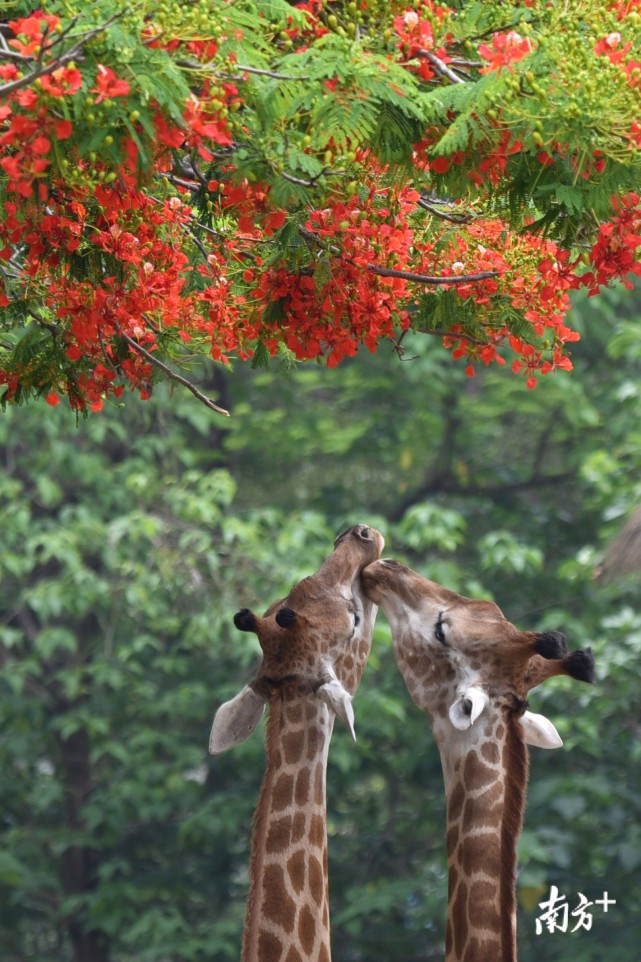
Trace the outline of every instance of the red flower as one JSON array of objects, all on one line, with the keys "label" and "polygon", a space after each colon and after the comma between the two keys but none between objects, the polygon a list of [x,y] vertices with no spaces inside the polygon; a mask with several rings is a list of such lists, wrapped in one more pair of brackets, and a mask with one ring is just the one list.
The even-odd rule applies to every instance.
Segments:
[{"label": "red flower", "polygon": [[78,69],[67,66],[63,66],[55,70],[50,74],[43,76],[40,81],[43,89],[49,94],[53,96],[60,97],[76,93],[82,86],[82,75]]},{"label": "red flower", "polygon": [[90,93],[97,93],[98,95],[95,100],[95,104],[99,104],[104,100],[119,96],[126,96],[130,90],[130,84],[125,80],[118,78],[112,69],[99,64],[96,80],[96,85],[90,89]]},{"label": "red flower", "polygon": [[507,33],[494,33],[492,37],[492,48],[485,44],[479,45],[479,52],[488,65],[480,71],[486,73],[496,69],[500,71],[504,67],[521,60],[533,51],[532,41],[523,37],[514,30]]}]

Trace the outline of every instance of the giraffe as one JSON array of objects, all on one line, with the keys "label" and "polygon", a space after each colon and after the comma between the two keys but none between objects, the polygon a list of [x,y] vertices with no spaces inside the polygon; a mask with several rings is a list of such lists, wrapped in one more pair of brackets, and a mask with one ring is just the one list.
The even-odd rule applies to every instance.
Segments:
[{"label": "giraffe", "polygon": [[213,722],[208,750],[215,755],[246,739],[258,724],[267,704],[266,768],[254,819],[250,865],[250,888],[242,944],[242,962],[331,962],[327,866],[326,767],[335,714],[345,723],[354,737],[354,716],[351,701],[368,658],[377,608],[363,593],[360,575],[363,568],[379,557],[385,541],[378,531],[366,525],[356,525],[336,538],[334,550],[317,572],[294,586],[285,600],[271,604],[262,618],[244,608],[233,619],[238,630],[256,632],[263,652],[262,664],[252,682],[234,698],[219,707]]},{"label": "giraffe", "polygon": [[370,599],[382,607],[391,625],[396,659],[414,703],[428,715],[442,760],[447,805],[448,909],[445,962],[516,962],[516,847],[522,824],[528,773],[527,743],[548,749],[563,744],[554,725],[545,717],[527,710],[527,691],[554,675],[566,674],[589,683],[594,680],[594,660],[589,648],[568,653],[562,633],[521,631],[509,622],[495,603],[466,598],[431,581],[397,561],[384,558],[365,568],[362,579]]}]

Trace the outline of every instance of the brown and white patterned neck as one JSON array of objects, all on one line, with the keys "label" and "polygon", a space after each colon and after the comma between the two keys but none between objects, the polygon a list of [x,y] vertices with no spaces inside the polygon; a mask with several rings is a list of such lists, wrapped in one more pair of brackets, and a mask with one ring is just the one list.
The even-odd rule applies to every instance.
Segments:
[{"label": "brown and white patterned neck", "polygon": [[528,770],[527,743],[549,748],[560,746],[561,741],[552,723],[526,710],[527,691],[553,675],[566,674],[584,681],[593,681],[593,659],[589,649],[568,654],[563,636],[556,632],[538,633],[521,631],[507,621],[495,603],[466,598],[433,582],[390,558],[370,564],[363,573],[363,581],[370,599],[381,605],[392,627],[396,659],[413,701],[429,716],[440,754],[444,775],[447,806],[448,912],[446,962],[516,962],[516,848],[522,825]]},{"label": "brown and white patterned neck", "polygon": [[326,771],[329,746],[336,715],[354,732],[352,697],[357,688],[370,651],[377,606],[364,595],[360,574],[365,566],[380,556],[384,541],[377,530],[358,524],[338,537],[333,552],[317,572],[295,585],[286,598],[270,606],[261,618],[245,608],[233,620],[238,629],[257,633],[264,658],[255,679],[215,714],[210,740],[210,751],[217,755],[252,734],[268,704],[266,769],[255,816],[250,867],[250,894],[243,938],[242,962],[331,962],[328,890],[326,813]]},{"label": "brown and white patterned neck", "polygon": [[267,732],[267,766],[255,816],[250,872],[251,885],[242,952],[242,962],[329,962],[331,957],[327,865],[326,800],[326,765],[334,718],[328,707],[315,696],[294,697],[285,691],[275,693],[271,701]]},{"label": "brown and white patterned neck", "polygon": [[516,962],[516,913],[515,890],[517,843],[522,823],[527,778],[528,758],[520,726],[507,712],[486,711],[467,732],[456,731],[454,736],[439,745],[444,774],[447,808],[448,910],[446,953],[447,962]]}]

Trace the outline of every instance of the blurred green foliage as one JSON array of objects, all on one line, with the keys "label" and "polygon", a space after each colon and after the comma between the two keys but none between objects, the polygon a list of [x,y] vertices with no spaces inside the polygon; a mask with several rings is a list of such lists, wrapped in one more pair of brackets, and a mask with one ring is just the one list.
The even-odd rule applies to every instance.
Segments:
[{"label": "blurred green foliage", "polygon": [[[566,743],[558,753],[532,750],[529,801],[520,849],[520,962],[631,962],[641,934],[641,729],[638,710],[641,625],[638,579],[605,584],[593,578],[604,549],[641,497],[641,372],[638,366],[639,301],[613,292],[599,305],[580,301],[576,320],[586,335],[575,351],[576,372],[544,380],[533,393],[502,376],[467,378],[435,348],[406,344],[423,355],[402,363],[392,354],[365,355],[333,371],[305,367],[283,376],[239,366],[232,372],[202,372],[234,415],[224,424],[179,392],[75,422],[62,410],[9,412],[0,419],[0,955],[5,962],[229,962],[239,957],[252,815],[264,766],[260,734],[215,760],[205,754],[214,709],[247,681],[258,658],[257,642],[234,631],[230,617],[241,606],[263,609],[319,564],[344,526],[365,521],[383,530],[387,552],[464,594],[494,598],[520,627],[564,630],[572,646],[594,647],[599,677],[593,689],[559,678],[531,694],[531,707],[552,717]],[[440,764],[425,718],[411,703],[394,663],[389,626],[379,617],[372,656],[356,699],[357,744],[338,725],[330,751],[328,815],[334,956],[340,962],[424,962],[442,957],[446,903],[444,803]],[[607,891],[617,902],[606,914],[595,905],[591,931],[534,934],[538,907],[554,883],[574,908],[582,892],[592,901]]]}]

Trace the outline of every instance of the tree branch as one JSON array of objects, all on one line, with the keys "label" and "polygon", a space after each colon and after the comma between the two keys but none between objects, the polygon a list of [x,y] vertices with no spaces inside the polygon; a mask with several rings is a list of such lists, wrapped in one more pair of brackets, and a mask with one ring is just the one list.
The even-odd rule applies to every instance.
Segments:
[{"label": "tree branch", "polygon": [[[387,268],[369,263],[366,268],[370,272],[382,276],[403,279],[422,283],[438,285],[451,284],[460,284],[488,279],[499,275],[497,271],[483,271],[475,274],[448,276],[432,276]],[[325,249],[325,246],[321,240],[314,232],[301,226],[298,231],[305,239],[312,242],[318,247]],[[334,245],[330,245],[327,249],[332,255],[342,256],[342,251]]]},{"label": "tree branch", "polygon": [[[40,78],[52,73],[65,63],[74,59],[81,53],[83,46],[95,36],[103,32],[116,20],[125,15],[123,10],[113,15],[100,26],[89,31],[78,39],[76,43],[66,51],[58,56],[44,67],[40,66],[23,77],[9,83],[0,86],[0,96],[6,96],[26,86],[30,85]],[[5,51],[0,50],[0,61],[5,57]],[[41,61],[42,49],[37,62]]]},{"label": "tree branch", "polygon": [[419,49],[416,54],[421,58],[426,59],[434,66],[438,73],[455,83],[459,84],[467,82],[447,66],[444,61],[432,52],[424,49]]},{"label": "tree branch", "polygon": [[162,371],[165,376],[171,380],[185,387],[202,403],[210,409],[227,417],[231,416],[228,411],[219,406],[204,394],[189,380],[173,371],[168,365],[161,361],[121,330],[118,330],[120,334],[131,349],[142,355],[152,364]]},{"label": "tree branch", "polygon": [[474,220],[474,216],[470,214],[451,214],[439,209],[438,207],[429,202],[428,198],[421,197],[418,202],[418,206],[433,214],[441,219],[448,221],[455,224],[466,224]]},{"label": "tree branch", "polygon": [[436,276],[426,275],[380,267],[373,264],[367,264],[367,270],[380,276],[404,279],[421,283],[440,285],[445,284],[460,284],[482,280],[498,276],[498,271],[484,271],[474,274],[450,276]]},{"label": "tree branch", "polygon": [[184,59],[176,62],[178,66],[193,70],[214,72],[217,77],[234,81],[241,81],[245,79],[243,75],[248,74],[267,77],[272,79],[298,81],[309,80],[309,76],[295,76],[287,75],[264,69],[241,64],[233,64],[240,73],[232,74],[225,70],[221,70],[217,67],[205,65],[195,61]]}]

